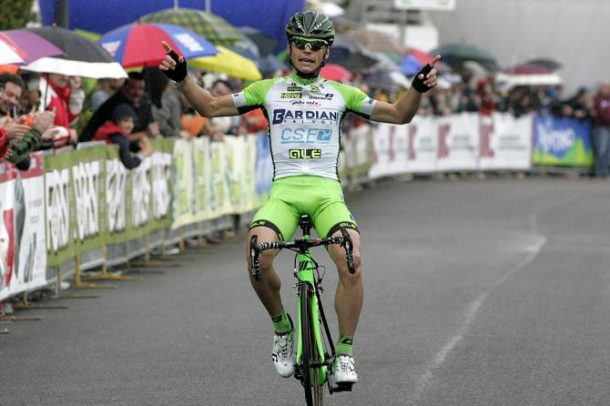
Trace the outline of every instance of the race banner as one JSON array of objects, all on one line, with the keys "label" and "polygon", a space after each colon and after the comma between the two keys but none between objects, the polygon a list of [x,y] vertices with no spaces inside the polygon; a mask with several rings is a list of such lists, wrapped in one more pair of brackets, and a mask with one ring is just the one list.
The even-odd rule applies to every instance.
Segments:
[{"label": "race banner", "polygon": [[437,169],[441,171],[454,171],[475,170],[477,167],[479,151],[479,115],[474,113],[463,113],[460,114],[437,118],[438,128]]},{"label": "race banner", "polygon": [[372,163],[372,131],[370,125],[361,125],[343,135],[342,143],[343,151],[343,166],[340,172],[342,180],[345,177],[356,178],[365,176],[368,172]]},{"label": "race banner", "polygon": [[585,167],[591,166],[593,162],[593,156],[591,144],[591,127],[589,122],[585,120],[579,120],[558,118],[546,116],[537,116],[534,120],[533,143],[534,143],[533,164],[541,166],[546,165],[562,166]]},{"label": "race banner", "polygon": [[95,147],[45,156],[44,160],[45,174],[45,196],[46,242],[48,265],[55,266],[63,263],[82,252],[101,247],[105,244],[105,206],[100,205],[98,201],[105,201],[105,160],[108,147],[102,146]]},{"label": "race banner", "polygon": [[436,120],[432,117],[429,116],[425,117],[417,117],[407,126],[408,138],[408,152],[407,171],[413,173],[421,173],[432,172],[436,170],[437,159],[438,139],[437,135],[438,131]]},{"label": "race banner", "polygon": [[37,289],[46,285],[46,265],[44,202],[44,174],[42,153],[33,153],[31,157],[30,169],[26,171],[18,171],[14,165],[6,163],[0,164],[0,194],[2,198],[0,202],[0,301],[10,296],[23,292]]},{"label": "race banner", "polygon": [[528,115],[516,118],[511,115],[503,113],[494,113],[493,116],[481,116],[479,133],[480,135],[479,150],[479,169],[484,170],[527,170],[531,168],[532,138],[532,125],[533,115]]},{"label": "race banner", "polygon": [[390,125],[388,124],[381,123],[374,128],[373,139],[372,164],[369,172],[369,176],[372,180],[380,177],[390,175],[390,167],[391,157],[393,154],[390,136]]},{"label": "race banner", "polygon": [[259,133],[256,137],[255,177],[254,206],[259,207],[266,199],[270,190],[274,172],[273,171],[273,163],[271,157],[269,136],[264,133]]}]

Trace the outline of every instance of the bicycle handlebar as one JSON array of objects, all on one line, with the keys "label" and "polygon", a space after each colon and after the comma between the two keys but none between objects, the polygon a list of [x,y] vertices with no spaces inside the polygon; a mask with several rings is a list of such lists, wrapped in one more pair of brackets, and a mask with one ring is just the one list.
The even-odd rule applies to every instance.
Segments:
[{"label": "bicycle handlebar", "polygon": [[353,247],[351,239],[346,231],[342,229],[342,237],[331,237],[320,239],[296,239],[292,241],[281,241],[256,243],[257,236],[252,236],[250,243],[250,253],[252,264],[252,275],[255,280],[260,280],[260,264],[258,258],[260,252],[272,249],[287,249],[296,250],[301,253],[305,253],[308,248],[319,246],[326,246],[335,244],[345,247],[349,274],[355,274],[355,268],[353,258]]}]

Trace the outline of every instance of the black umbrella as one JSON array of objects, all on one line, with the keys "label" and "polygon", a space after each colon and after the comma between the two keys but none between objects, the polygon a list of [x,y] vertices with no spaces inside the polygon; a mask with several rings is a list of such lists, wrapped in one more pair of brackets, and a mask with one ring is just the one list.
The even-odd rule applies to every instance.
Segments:
[{"label": "black umbrella", "polygon": [[278,42],[273,38],[269,37],[268,35],[253,27],[246,26],[244,27],[240,27],[238,30],[252,41],[258,48],[259,53],[262,58],[272,53],[276,47]]},{"label": "black umbrella", "polygon": [[42,58],[22,68],[25,70],[97,78],[115,78],[126,77],[125,71],[119,64],[115,62],[110,53],[98,44],[73,32],[59,27],[54,26],[48,27],[28,28],[28,30],[48,40],[64,52],[63,56],[51,58]]},{"label": "black umbrella", "polygon": [[380,61],[373,52],[364,46],[352,39],[343,35],[336,35],[335,39],[332,45],[328,63],[338,64],[353,72],[362,71],[371,68]]},{"label": "black umbrella", "polygon": [[75,61],[88,62],[95,62],[110,63],[115,62],[109,52],[96,43],[84,37],[66,29],[54,26],[46,26],[48,27],[29,28],[26,30],[36,33],[49,41],[62,50],[64,54],[61,58]]},{"label": "black umbrella", "polygon": [[547,68],[552,71],[554,71],[562,67],[562,64],[552,59],[548,58],[535,58],[528,61],[527,62],[527,63],[534,64],[546,67]]}]

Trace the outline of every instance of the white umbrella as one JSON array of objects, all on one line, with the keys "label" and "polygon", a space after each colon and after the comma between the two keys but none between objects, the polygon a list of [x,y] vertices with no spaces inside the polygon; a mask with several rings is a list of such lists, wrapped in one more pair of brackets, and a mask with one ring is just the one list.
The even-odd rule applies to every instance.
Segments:
[{"label": "white umbrella", "polygon": [[556,85],[564,83],[562,79],[557,73],[539,74],[516,74],[498,73],[495,80],[499,83],[505,83],[510,86],[526,86],[549,85]]},{"label": "white umbrella", "polygon": [[87,62],[48,57],[44,57],[22,67],[23,70],[45,73],[51,73],[62,74],[70,76],[79,76],[97,79],[102,78],[126,78],[127,74],[121,65],[116,62]]}]

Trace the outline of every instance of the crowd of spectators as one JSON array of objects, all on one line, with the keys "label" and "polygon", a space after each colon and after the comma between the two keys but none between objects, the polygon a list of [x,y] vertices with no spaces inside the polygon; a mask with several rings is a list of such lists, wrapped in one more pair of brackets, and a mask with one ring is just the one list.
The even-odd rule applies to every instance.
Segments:
[{"label": "crowd of spectators", "polygon": [[[29,168],[28,153],[33,150],[63,147],[81,142],[100,141],[118,145],[120,159],[128,169],[139,166],[142,157],[152,153],[150,139],[158,136],[184,138],[207,136],[212,141],[221,141],[225,135],[240,135],[266,130],[267,122],[260,108],[240,117],[224,117],[208,119],[198,115],[184,98],[156,68],[147,68],[141,72],[131,71],[126,79],[100,79],[86,93],[81,78],[56,74],[0,73],[0,156],[19,165],[20,170]],[[594,127],[593,136],[597,161],[607,170],[595,170],[602,176],[608,176],[607,168],[610,157],[610,133],[606,131],[610,122],[608,107],[610,90],[606,84],[598,89],[582,87],[572,95],[565,95],[561,85],[508,87],[489,76],[436,87],[425,96],[418,114],[440,116],[463,112],[476,112],[487,116],[495,112],[506,112],[518,117],[531,113],[590,121]],[[194,79],[216,96],[229,94],[241,90],[242,81],[222,76],[191,73]],[[360,75],[354,75],[351,83],[378,99],[389,101],[396,99],[405,89],[391,91],[373,87]],[[348,120],[348,125],[360,125],[359,119]]]}]

